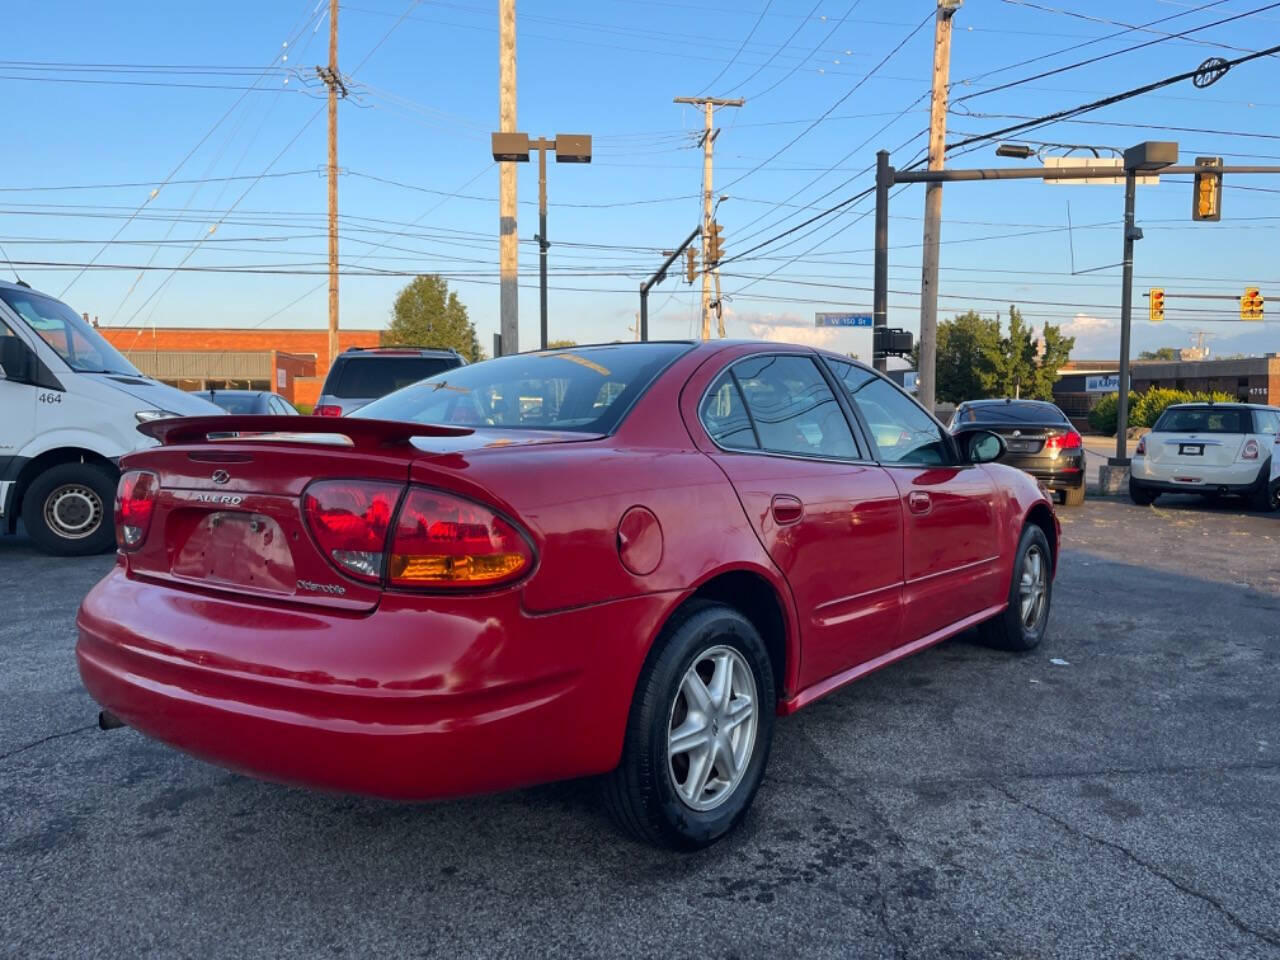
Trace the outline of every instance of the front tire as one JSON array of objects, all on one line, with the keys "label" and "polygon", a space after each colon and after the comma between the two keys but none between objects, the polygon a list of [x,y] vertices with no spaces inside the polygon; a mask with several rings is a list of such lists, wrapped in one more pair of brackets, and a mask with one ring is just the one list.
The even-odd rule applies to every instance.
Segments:
[{"label": "front tire", "polygon": [[104,468],[95,464],[75,462],[58,465],[43,472],[32,482],[23,495],[22,517],[27,533],[40,549],[56,556],[83,556],[102,553],[116,545],[112,514],[117,480]]},{"label": "front tire", "polygon": [[1024,527],[1015,558],[1007,608],[1003,613],[979,626],[980,635],[987,645],[1000,649],[1023,652],[1036,648],[1044,637],[1051,605],[1053,580],[1052,554],[1046,535],[1039,526],[1029,523]]},{"label": "front tire", "polygon": [[616,822],[639,839],[679,849],[702,849],[725,835],[743,819],[763,778],[772,738],[776,700],[775,683],[768,653],[756,628],[736,610],[718,603],[694,602],[681,609],[664,629],[639,679],[628,722],[620,765],[605,779],[605,801]]}]

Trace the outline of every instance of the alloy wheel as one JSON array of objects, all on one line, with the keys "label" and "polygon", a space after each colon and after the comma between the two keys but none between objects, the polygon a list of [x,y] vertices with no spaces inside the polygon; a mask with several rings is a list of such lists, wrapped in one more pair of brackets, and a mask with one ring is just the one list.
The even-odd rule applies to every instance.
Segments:
[{"label": "alloy wheel", "polygon": [[736,650],[727,646],[715,646],[701,653],[685,673],[673,702],[669,720],[667,746],[669,776],[676,792],[684,804],[697,811],[712,810],[724,803],[740,784],[751,761],[756,740],[758,695],[755,678],[745,658]]},{"label": "alloy wheel", "polygon": [[1025,553],[1019,587],[1021,620],[1025,630],[1032,631],[1037,627],[1043,615],[1046,605],[1047,581],[1047,561],[1040,547],[1034,545]]}]

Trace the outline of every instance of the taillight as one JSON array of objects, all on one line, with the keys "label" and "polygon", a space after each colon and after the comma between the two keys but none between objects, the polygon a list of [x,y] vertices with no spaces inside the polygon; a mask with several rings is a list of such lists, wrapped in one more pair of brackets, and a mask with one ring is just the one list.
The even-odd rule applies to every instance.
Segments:
[{"label": "taillight", "polygon": [[1145,456],[1146,450],[1146,435],[1140,438],[1135,449],[1135,456]]},{"label": "taillight", "polygon": [[132,550],[140,546],[146,538],[154,511],[159,485],[159,477],[151,471],[134,471],[125,472],[118,482],[114,513],[117,543],[121,549]]},{"label": "taillight", "polygon": [[304,512],[313,535],[325,556],[346,574],[365,581],[378,582],[381,576],[388,535],[396,503],[403,488],[397,484],[372,481],[354,481],[336,480],[313,483],[307,490],[304,499]]},{"label": "taillight", "polygon": [[455,588],[492,586],[510,582],[525,573],[532,565],[533,553],[525,538],[511,523],[479,504],[432,489],[413,487],[403,503],[395,526],[389,568],[389,580],[392,585]]},{"label": "taillight", "polygon": [[338,417],[342,416],[342,407],[335,405],[324,404],[316,406],[313,410],[313,415],[324,417]]},{"label": "taillight", "polygon": [[1245,443],[1241,453],[1241,459],[1248,460],[1256,460],[1259,456],[1259,445],[1255,439],[1249,439]]},{"label": "taillight", "polygon": [[1076,449],[1082,446],[1082,437],[1078,432],[1071,430],[1065,434],[1049,436],[1045,441],[1044,448],[1049,451],[1056,451]]}]

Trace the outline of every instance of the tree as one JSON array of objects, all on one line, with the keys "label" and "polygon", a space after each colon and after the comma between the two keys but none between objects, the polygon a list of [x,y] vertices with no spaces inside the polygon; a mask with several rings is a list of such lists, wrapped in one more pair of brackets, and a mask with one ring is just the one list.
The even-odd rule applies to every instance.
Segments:
[{"label": "tree", "polygon": [[1180,352],[1177,348],[1169,347],[1161,347],[1154,351],[1142,351],[1139,355],[1138,360],[1176,361],[1180,360]]},{"label": "tree", "polygon": [[987,319],[972,310],[938,325],[936,393],[938,401],[955,403],[992,396],[1017,396],[1050,400],[1059,368],[1066,362],[1074,345],[1074,338],[1062,336],[1060,328],[1046,323],[1043,329],[1043,352],[1039,355],[1029,327],[1016,307],[1011,306],[1008,334],[1002,337],[999,318]]},{"label": "tree", "polygon": [[956,403],[988,395],[993,386],[992,359],[997,354],[999,346],[999,321],[985,319],[971,310],[938,325],[937,336],[935,395],[938,401]]},{"label": "tree", "polygon": [[417,276],[399,292],[393,304],[391,321],[381,340],[386,345],[405,345],[453,348],[472,363],[484,358],[474,326],[469,319],[466,307],[461,302],[456,293],[449,291],[447,282],[439,275]]}]

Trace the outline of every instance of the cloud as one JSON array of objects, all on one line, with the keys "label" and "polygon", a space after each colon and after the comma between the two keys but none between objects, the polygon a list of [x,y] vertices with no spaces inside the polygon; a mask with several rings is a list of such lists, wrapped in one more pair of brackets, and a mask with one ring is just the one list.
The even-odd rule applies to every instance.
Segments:
[{"label": "cloud", "polygon": [[1083,313],[1077,313],[1074,317],[1061,325],[1061,331],[1067,336],[1088,337],[1111,333],[1119,330],[1119,323],[1115,320],[1096,317]]},{"label": "cloud", "polygon": [[815,328],[812,319],[808,321],[796,314],[784,314],[762,313],[753,311],[739,314],[731,310],[726,310],[726,321],[746,328],[750,338],[775,342],[793,343],[821,347],[833,347],[840,332],[837,328]]}]

